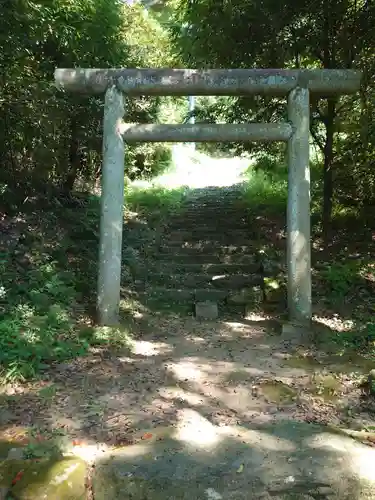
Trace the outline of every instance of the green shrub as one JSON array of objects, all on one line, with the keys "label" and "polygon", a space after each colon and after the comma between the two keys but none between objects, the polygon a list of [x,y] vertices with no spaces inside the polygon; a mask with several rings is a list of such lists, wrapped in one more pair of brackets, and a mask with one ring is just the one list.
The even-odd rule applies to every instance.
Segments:
[{"label": "green shrub", "polygon": [[244,174],[245,178],[244,198],[249,208],[255,211],[259,211],[259,207],[271,213],[281,213],[286,212],[287,194],[287,180],[286,176],[279,173],[277,179],[275,174],[274,178],[270,173],[259,168],[256,166],[250,166]]},{"label": "green shrub", "polygon": [[178,210],[186,196],[186,188],[170,189],[155,186],[147,188],[138,188],[131,186],[133,187],[126,187],[125,196],[126,203],[129,208],[136,211],[152,213],[153,210],[160,211],[167,213],[172,210],[174,211]]},{"label": "green shrub", "polygon": [[375,355],[375,323],[368,323],[364,328],[360,329],[353,329],[348,331],[336,333],[335,340],[339,345],[349,349],[354,349],[368,355]]},{"label": "green shrub", "polygon": [[34,256],[34,266],[22,271],[22,277],[9,265],[11,256],[7,255],[2,262],[1,293],[1,302],[2,318],[0,322],[0,364],[6,379],[24,379],[34,376],[52,360],[60,360],[83,354],[89,345],[75,334],[75,324],[72,320],[70,308],[76,301],[73,277],[69,272],[58,271],[56,262],[44,262],[46,255]]},{"label": "green shrub", "polygon": [[339,300],[343,300],[348,294],[352,288],[360,283],[362,279],[361,273],[366,269],[366,264],[357,261],[349,262],[339,262],[325,265],[321,272],[321,275],[325,281],[329,288],[329,292],[333,299]]},{"label": "green shrub", "polygon": [[34,376],[42,369],[47,367],[50,361],[62,360],[86,353],[88,346],[87,342],[74,337],[70,321],[58,306],[51,306],[47,314],[43,315],[34,313],[33,309],[26,307],[18,307],[13,318],[7,318],[0,321],[0,363],[4,371],[5,378],[9,380],[14,379],[26,379]]},{"label": "green shrub", "polygon": [[150,179],[162,174],[169,169],[171,165],[172,155],[170,147],[164,144],[147,143],[139,145],[136,145],[128,148],[125,160],[125,174],[131,181],[137,179]]}]

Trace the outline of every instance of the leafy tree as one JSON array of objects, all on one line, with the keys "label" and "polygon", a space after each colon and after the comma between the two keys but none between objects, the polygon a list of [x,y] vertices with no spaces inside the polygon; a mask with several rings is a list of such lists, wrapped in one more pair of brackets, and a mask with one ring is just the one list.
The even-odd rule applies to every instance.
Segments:
[{"label": "leafy tree", "polygon": [[[375,7],[373,3],[363,0],[329,0],[303,1],[287,0],[281,5],[275,0],[238,0],[230,2],[223,0],[177,0],[171,32],[176,46],[188,65],[202,67],[234,68],[238,67],[335,68],[361,68],[365,73],[366,92],[361,96],[328,99],[315,99],[312,103],[311,132],[323,155],[324,198],[323,205],[323,223],[327,238],[331,219],[334,181],[338,167],[338,146],[342,151],[343,137],[335,133],[346,123],[357,131],[366,129],[367,142],[373,144],[372,131],[369,125],[369,100],[364,96],[372,94],[374,67],[370,57],[374,52],[374,42],[370,27],[375,25]],[[266,120],[273,121],[281,119],[286,108],[274,99],[257,97],[235,100],[234,106],[228,106],[227,118],[231,121],[243,120],[252,121]]]},{"label": "leafy tree", "polygon": [[[62,189],[69,192],[78,178],[85,181],[92,180],[100,172],[101,154],[101,130],[103,98],[66,94],[56,91],[53,85],[53,72],[56,67],[80,67],[146,66],[167,63],[169,55],[167,36],[151,16],[146,17],[142,6],[124,4],[115,0],[52,0],[47,3],[41,0],[3,0],[0,24],[0,66],[4,68],[0,82],[0,157],[2,164],[1,178],[4,185],[17,184],[29,191],[30,187],[41,189]],[[142,146],[137,145],[130,148],[127,168],[139,175],[145,168],[153,169],[153,159],[160,156],[161,148],[159,144],[142,151]],[[156,121],[159,112],[161,101],[154,100],[132,99],[128,107],[128,120],[133,121]]]}]

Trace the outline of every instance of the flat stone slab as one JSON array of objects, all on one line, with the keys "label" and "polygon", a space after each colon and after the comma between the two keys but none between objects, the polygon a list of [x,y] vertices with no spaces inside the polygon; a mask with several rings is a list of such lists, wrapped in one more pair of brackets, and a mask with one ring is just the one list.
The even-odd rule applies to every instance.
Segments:
[{"label": "flat stone slab", "polygon": [[313,333],[310,325],[305,325],[295,324],[291,322],[287,322],[282,325],[282,333],[281,340],[289,344],[294,346],[299,345],[306,345],[310,344],[313,340]]},{"label": "flat stone slab", "polygon": [[151,285],[168,287],[173,288],[195,288],[212,287],[220,289],[233,290],[241,289],[246,286],[258,285],[262,283],[262,277],[256,274],[248,275],[235,274],[231,275],[225,275],[205,273],[197,273],[193,274],[181,273],[175,274],[166,272],[164,273],[148,273],[146,278],[148,283]]},{"label": "flat stone slab", "polygon": [[254,263],[254,257],[246,254],[229,255],[227,254],[211,254],[199,253],[191,255],[192,254],[176,253],[164,253],[160,252],[154,255],[154,259],[160,261],[165,261],[171,265],[175,263],[206,264],[241,264],[245,265]]},{"label": "flat stone slab", "polygon": [[[202,263],[173,263],[169,261],[167,262],[160,262],[152,268],[156,272],[162,272],[171,274],[176,273],[185,273],[189,274],[194,273],[208,273],[212,275],[219,274],[233,274],[238,273],[251,274],[256,273],[259,269],[259,263],[231,263],[227,264],[223,263],[210,263],[206,264]],[[145,270],[143,276],[151,271]]]},{"label": "flat stone slab", "polygon": [[183,426],[150,431],[153,438],[107,454],[97,462],[93,474],[93,487],[95,500],[118,500],[128,498],[135,500],[246,500],[250,499],[275,500],[370,500],[375,498],[375,449],[365,446],[345,436],[328,431],[323,427],[305,423],[286,421],[249,428],[241,426],[216,428],[207,421],[201,426],[193,420]]},{"label": "flat stone slab", "polygon": [[257,304],[263,301],[263,294],[262,290],[260,286],[249,288],[245,288],[236,292],[232,292],[228,295],[227,300],[227,304],[240,305],[244,305]]},{"label": "flat stone slab", "polygon": [[213,320],[218,318],[218,304],[215,302],[209,301],[205,301],[203,302],[197,302],[195,305],[195,315],[197,319],[206,319]]}]

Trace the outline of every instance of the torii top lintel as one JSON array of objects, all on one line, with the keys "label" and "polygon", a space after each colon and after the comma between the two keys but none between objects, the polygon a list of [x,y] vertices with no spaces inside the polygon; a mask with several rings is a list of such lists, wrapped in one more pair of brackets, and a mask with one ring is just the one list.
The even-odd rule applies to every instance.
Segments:
[{"label": "torii top lintel", "polygon": [[131,95],[248,95],[263,94],[277,96],[287,95],[290,91],[297,87],[308,88],[312,93],[323,96],[355,93],[360,88],[361,72],[353,70],[327,69],[298,70],[278,69],[208,69],[204,70],[182,69],[85,69],[81,68],[65,69],[55,69],[55,83],[57,87],[70,91],[93,94],[104,93],[109,86],[116,85],[121,92]]}]

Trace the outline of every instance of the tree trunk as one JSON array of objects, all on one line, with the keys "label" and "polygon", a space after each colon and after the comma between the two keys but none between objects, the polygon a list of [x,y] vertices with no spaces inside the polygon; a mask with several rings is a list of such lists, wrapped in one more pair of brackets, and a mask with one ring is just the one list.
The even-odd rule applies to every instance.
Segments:
[{"label": "tree trunk", "polygon": [[67,173],[64,180],[63,189],[66,193],[70,193],[73,190],[74,184],[80,168],[80,157],[79,148],[78,129],[78,125],[76,117],[72,117],[70,124],[70,136],[69,159],[69,164]]},{"label": "tree trunk", "polygon": [[328,99],[327,112],[325,119],[326,135],[326,139],[324,147],[324,161],[323,180],[324,184],[323,195],[323,233],[324,245],[326,248],[330,240],[331,224],[333,200],[333,170],[332,163],[334,151],[333,152],[334,140],[336,105],[336,99]]}]

